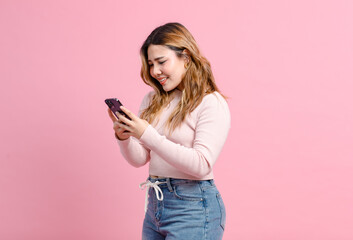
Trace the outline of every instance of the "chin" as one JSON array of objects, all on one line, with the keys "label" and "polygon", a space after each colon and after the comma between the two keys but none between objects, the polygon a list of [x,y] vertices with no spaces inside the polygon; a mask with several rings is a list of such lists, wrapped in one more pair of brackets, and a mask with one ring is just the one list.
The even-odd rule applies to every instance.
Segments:
[{"label": "chin", "polygon": [[175,90],[175,87],[165,86],[163,86],[164,91],[168,92],[173,90],[174,88]]}]

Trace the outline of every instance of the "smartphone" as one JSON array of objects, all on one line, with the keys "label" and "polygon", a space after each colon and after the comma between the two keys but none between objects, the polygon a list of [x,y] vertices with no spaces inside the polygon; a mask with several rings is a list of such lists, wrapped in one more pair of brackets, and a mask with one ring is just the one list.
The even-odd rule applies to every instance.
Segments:
[{"label": "smartphone", "polygon": [[123,112],[120,108],[120,106],[122,106],[121,102],[116,98],[109,98],[104,100],[106,101],[105,102],[116,117],[118,118],[118,115],[117,117],[116,112],[118,112],[123,115],[130,120],[131,120],[131,118]]}]

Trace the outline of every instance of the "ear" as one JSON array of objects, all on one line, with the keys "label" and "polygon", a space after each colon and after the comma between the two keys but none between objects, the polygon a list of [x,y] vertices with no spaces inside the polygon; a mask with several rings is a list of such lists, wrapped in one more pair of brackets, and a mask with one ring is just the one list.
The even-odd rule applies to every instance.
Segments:
[{"label": "ear", "polygon": [[185,63],[189,63],[190,59],[190,52],[186,49],[184,49],[182,53],[183,57],[185,61]]}]

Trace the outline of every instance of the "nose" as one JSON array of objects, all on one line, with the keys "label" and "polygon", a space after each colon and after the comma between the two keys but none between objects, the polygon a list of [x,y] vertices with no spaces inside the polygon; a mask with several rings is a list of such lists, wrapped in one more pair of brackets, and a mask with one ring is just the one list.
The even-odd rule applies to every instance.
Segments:
[{"label": "nose", "polygon": [[157,66],[153,66],[150,68],[150,72],[153,77],[158,77],[156,76],[161,75],[162,72],[161,71],[159,67]]}]

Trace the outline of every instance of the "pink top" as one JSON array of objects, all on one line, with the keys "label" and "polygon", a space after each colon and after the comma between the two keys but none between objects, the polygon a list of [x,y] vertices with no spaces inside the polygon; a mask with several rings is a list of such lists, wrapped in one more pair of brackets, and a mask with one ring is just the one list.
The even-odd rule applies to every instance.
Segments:
[{"label": "pink top", "polygon": [[[198,107],[189,115],[186,118],[180,127],[173,131],[171,135],[168,134],[168,129],[164,129],[163,125],[167,121],[169,116],[181,99],[182,92],[176,89],[173,94],[174,98],[161,114],[158,122],[148,126],[139,140],[132,137],[123,141],[118,140],[121,152],[125,159],[132,165],[136,167],[144,166],[149,161],[149,174],[152,175],[174,178],[201,180],[213,179],[213,173],[212,168],[218,157],[226,140],[230,127],[230,113],[226,100],[217,92],[206,95]],[[140,111],[146,108],[153,93],[153,90],[145,96],[140,107]]]}]

